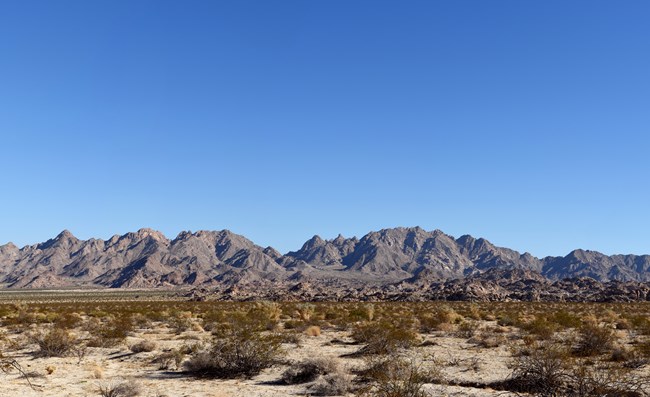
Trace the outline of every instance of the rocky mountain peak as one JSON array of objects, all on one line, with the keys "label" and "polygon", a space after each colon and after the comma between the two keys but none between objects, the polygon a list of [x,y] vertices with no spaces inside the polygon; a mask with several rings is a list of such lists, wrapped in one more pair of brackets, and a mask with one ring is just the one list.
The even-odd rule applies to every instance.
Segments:
[{"label": "rocky mountain peak", "polygon": [[65,229],[63,231],[58,234],[55,238],[57,240],[72,240],[72,239],[76,240],[76,238],[69,230]]},{"label": "rocky mountain peak", "polygon": [[318,235],[315,235],[304,244],[303,245],[302,249],[313,249],[313,248],[322,246],[327,242]]},{"label": "rocky mountain peak", "polygon": [[187,240],[192,237],[196,235],[192,233],[192,232],[188,230],[189,231],[183,231],[179,232],[179,233],[173,241]]},{"label": "rocky mountain peak", "polygon": [[56,237],[45,242],[37,245],[38,249],[47,249],[51,247],[59,247],[65,249],[72,247],[80,242],[70,231],[66,229],[59,233]]},{"label": "rocky mountain peak", "polygon": [[136,238],[141,239],[143,239],[149,237],[157,241],[168,241],[168,239],[160,232],[150,228],[140,228],[136,233]]},{"label": "rocky mountain peak", "polygon": [[0,251],[4,250],[9,251],[17,250],[19,249],[13,242],[9,242],[3,245],[0,245]]},{"label": "rocky mountain peak", "polygon": [[99,239],[79,240],[66,230],[44,243],[19,248],[12,244],[0,245],[0,286],[31,287],[48,285],[69,286],[135,286],[208,285],[291,280],[329,283],[333,280],[384,286],[399,282],[428,283],[432,280],[473,279],[484,274],[483,280],[514,279],[536,280],[537,273],[552,281],[571,277],[607,280],[650,282],[650,256],[622,255],[607,256],[595,251],[576,250],[563,257],[549,257],[541,259],[509,249],[495,246],[487,240],[466,235],[456,239],[438,230],[428,232],[420,227],[401,227],[370,232],[359,239],[339,236],[331,240],[324,240],[317,234],[305,243],[300,250],[283,255],[271,247],[260,247],[245,237],[227,230],[213,231],[182,232],[171,242],[161,232],[147,228],[113,237],[106,241]]}]

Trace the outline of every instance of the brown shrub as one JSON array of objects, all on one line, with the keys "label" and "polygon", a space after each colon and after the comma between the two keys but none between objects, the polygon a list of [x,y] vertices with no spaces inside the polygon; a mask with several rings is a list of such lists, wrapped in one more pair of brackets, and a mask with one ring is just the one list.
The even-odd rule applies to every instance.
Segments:
[{"label": "brown shrub", "polygon": [[357,396],[390,397],[427,397],[430,395],[423,390],[424,383],[443,383],[443,378],[438,368],[429,369],[425,369],[413,359],[409,361],[392,356],[381,356],[383,357],[367,359],[365,368],[357,371],[361,379],[371,383],[369,385],[360,389]]},{"label": "brown shrub", "polygon": [[466,320],[459,325],[455,335],[460,338],[470,338],[474,336],[477,331],[479,327],[479,322],[471,320]]},{"label": "brown shrub", "polygon": [[73,329],[80,325],[83,321],[83,318],[79,314],[75,313],[63,313],[57,317],[54,322],[55,327],[65,329]]},{"label": "brown shrub", "polygon": [[310,326],[305,330],[305,334],[308,336],[315,337],[320,336],[321,332],[321,331],[320,327],[316,326]]},{"label": "brown shrub", "polygon": [[164,352],[159,355],[152,360],[152,364],[156,364],[159,371],[160,370],[169,370],[173,368],[178,369],[181,367],[182,362],[186,355],[187,354],[178,349],[172,349],[172,350]]},{"label": "brown shrub", "polygon": [[31,340],[39,346],[39,350],[35,353],[37,356],[52,357],[62,357],[67,355],[72,352],[73,348],[77,345],[78,341],[77,337],[71,334],[66,330],[58,328],[54,328],[46,332],[40,332],[32,335]]},{"label": "brown shrub", "polygon": [[157,342],[148,340],[144,340],[130,346],[129,348],[133,353],[148,352],[154,351],[157,347]]},{"label": "brown shrub", "polygon": [[301,362],[292,364],[282,375],[282,381],[287,384],[299,384],[313,381],[320,376],[336,372],[340,370],[340,363],[338,360],[331,358],[318,358],[316,359],[311,359]]},{"label": "brown shrub", "polygon": [[429,313],[424,313],[418,316],[421,332],[427,333],[440,330],[448,330],[450,324],[454,323],[460,320],[460,317],[453,309],[446,307],[440,309]]},{"label": "brown shrub", "polygon": [[126,381],[128,382],[110,383],[105,383],[98,386],[100,396],[105,397],[135,397],[141,395],[142,391],[142,387],[137,383],[133,381]]},{"label": "brown shrub", "polygon": [[313,385],[309,389],[310,395],[321,396],[336,396],[345,395],[350,392],[353,387],[352,378],[349,374],[341,371],[335,371],[337,372],[330,373],[323,376]]}]

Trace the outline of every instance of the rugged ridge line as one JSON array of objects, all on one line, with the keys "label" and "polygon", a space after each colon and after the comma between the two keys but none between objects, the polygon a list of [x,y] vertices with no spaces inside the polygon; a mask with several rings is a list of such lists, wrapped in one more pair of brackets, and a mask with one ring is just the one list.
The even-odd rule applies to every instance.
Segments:
[{"label": "rugged ridge line", "polygon": [[125,288],[174,287],[178,286],[225,287],[257,284],[313,283],[324,285],[343,283],[351,285],[389,286],[402,285],[423,286],[453,280],[470,280],[493,269],[519,270],[540,275],[542,279],[552,282],[568,278],[590,278],[600,282],[650,282],[650,255],[606,255],[594,251],[576,250],[563,257],[537,258],[529,254],[495,246],[487,240],[466,235],[455,238],[439,230],[427,231],[418,227],[407,228],[399,227],[371,232],[359,239],[339,236],[329,241],[315,235],[298,250],[283,255],[271,247],[260,247],[245,237],[226,230],[214,231],[182,232],[172,240],[150,228],[115,236],[107,240],[96,239],[80,240],[66,230],[46,242],[19,248],[11,243],[0,246],[0,288],[118,287]]}]

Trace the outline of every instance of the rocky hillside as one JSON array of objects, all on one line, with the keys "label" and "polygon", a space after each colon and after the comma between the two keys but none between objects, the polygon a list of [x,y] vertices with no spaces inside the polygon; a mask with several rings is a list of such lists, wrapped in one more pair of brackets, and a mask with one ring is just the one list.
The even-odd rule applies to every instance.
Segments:
[{"label": "rocky hillside", "polygon": [[340,236],[329,241],[315,235],[297,251],[282,255],[271,247],[263,248],[244,237],[226,230],[216,231],[183,232],[173,239],[169,239],[155,230],[145,229],[104,240],[99,239],[79,240],[66,230],[44,243],[19,248],[10,243],[0,247],[0,287],[11,288],[109,287],[167,287],[178,286],[227,287],[258,284],[313,283],[320,285],[333,285],[339,282],[351,285],[381,287],[407,284],[417,287],[455,280],[470,280],[492,269],[519,270],[529,272],[551,282],[568,278],[588,277],[598,281],[650,281],[650,256],[621,255],[609,256],[591,251],[576,250],[564,257],[537,258],[529,254],[495,246],[487,240],[466,235],[456,239],[438,230],[430,232],[416,227],[386,229],[369,233],[360,239]]}]

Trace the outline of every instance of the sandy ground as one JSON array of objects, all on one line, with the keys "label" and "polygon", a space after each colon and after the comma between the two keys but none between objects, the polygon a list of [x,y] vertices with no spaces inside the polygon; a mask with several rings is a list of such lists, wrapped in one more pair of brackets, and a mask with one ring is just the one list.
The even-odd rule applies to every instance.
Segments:
[{"label": "sandy ground", "polygon": [[[132,334],[122,346],[115,348],[89,348],[81,363],[77,357],[54,358],[33,358],[36,345],[29,345],[14,355],[25,371],[30,374],[34,388],[30,388],[27,382],[15,372],[7,374],[0,373],[0,396],[42,397],[49,396],[99,396],[99,385],[115,384],[131,379],[142,386],[141,396],[152,397],[254,397],[309,396],[308,384],[284,386],[277,383],[287,366],[279,365],[266,370],[252,379],[230,380],[207,380],[191,378],[173,371],[160,370],[151,360],[165,349],[210,340],[209,332],[189,331],[177,336],[167,328],[160,327],[152,330],[140,330]],[[440,334],[422,335],[428,346],[414,348],[406,353],[425,366],[441,367],[446,379],[463,382],[489,382],[505,379],[511,371],[507,367],[509,352],[505,345],[494,348],[480,348],[464,339]],[[359,349],[358,345],[331,343],[335,339],[346,340],[348,333],[334,331],[325,331],[318,337],[302,335],[300,345],[283,344],[287,361],[298,361],[315,357],[337,357],[348,370],[363,365],[363,359],[342,357]],[[433,396],[506,396],[510,394],[487,389],[440,385],[425,385],[426,390]],[[155,351],[134,354],[127,347],[145,339],[157,341],[158,346]]]}]

